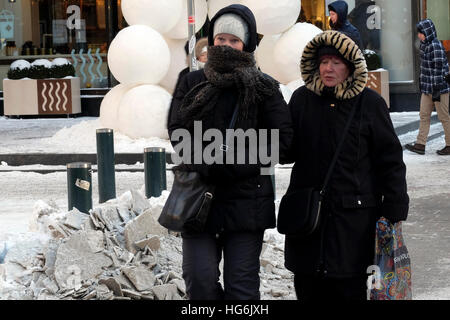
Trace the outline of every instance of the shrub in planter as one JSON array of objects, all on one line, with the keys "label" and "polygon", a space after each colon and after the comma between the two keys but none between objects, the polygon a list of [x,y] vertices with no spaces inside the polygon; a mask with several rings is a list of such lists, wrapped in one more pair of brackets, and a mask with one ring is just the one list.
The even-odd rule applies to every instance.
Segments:
[{"label": "shrub in planter", "polygon": [[75,76],[75,69],[72,64],[65,64],[61,65],[52,65],[51,69],[50,70],[51,78],[63,78],[69,76]]},{"label": "shrub in planter", "polygon": [[25,78],[36,79],[63,78],[69,76],[75,77],[75,69],[71,63],[67,59],[61,58],[56,58],[53,62],[43,59],[39,59],[35,61],[31,64],[24,60],[18,60],[13,63],[10,68],[8,72],[8,79],[16,80]]},{"label": "shrub in planter", "polygon": [[364,56],[366,60],[367,66],[369,71],[376,70],[380,68],[381,68],[381,59],[379,55],[374,51],[366,49],[365,51],[364,49]]}]

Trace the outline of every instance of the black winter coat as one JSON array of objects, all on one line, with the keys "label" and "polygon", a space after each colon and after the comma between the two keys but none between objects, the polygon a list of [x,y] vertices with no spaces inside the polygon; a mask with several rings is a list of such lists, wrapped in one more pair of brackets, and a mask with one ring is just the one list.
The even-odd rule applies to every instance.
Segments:
[{"label": "black winter coat", "polygon": [[298,240],[286,236],[286,267],[293,272],[312,274],[319,270],[333,277],[345,277],[365,274],[367,267],[373,264],[375,227],[376,220],[382,216],[395,221],[406,219],[409,199],[407,194],[405,178],[406,169],[402,159],[402,148],[396,135],[384,99],[370,89],[365,88],[360,95],[348,100],[338,100],[334,97],[320,96],[304,87],[300,87],[292,96],[289,105],[293,119],[294,131],[293,153],[294,165],[288,192],[295,189],[314,186],[320,189],[351,110],[356,107],[356,112],[352,121],[330,182],[319,229],[306,239]]},{"label": "black winter coat", "polygon": [[335,1],[328,5],[329,10],[336,12],[338,16],[338,22],[334,25],[330,20],[330,24],[332,29],[343,33],[352,39],[358,46],[363,52],[364,48],[364,45],[359,32],[357,28],[351,24],[348,20],[348,5],[345,1],[339,0]]},{"label": "black winter coat", "polygon": [[[224,230],[229,231],[262,231],[266,229],[275,227],[275,217],[274,192],[270,176],[260,174],[261,164],[225,165],[216,164],[210,165],[203,164],[194,166],[196,171],[200,172],[206,180],[216,185],[215,196],[207,223],[206,232],[217,233]],[[280,129],[280,158],[289,147],[292,139],[292,126],[289,111],[281,93],[276,94],[265,101],[261,105],[255,106],[258,110],[257,117],[236,122],[235,129]],[[208,118],[203,120],[202,126],[203,132],[210,128],[217,128],[224,133],[230,124],[233,112],[238,98],[236,88],[231,88],[223,91],[214,110],[214,114]],[[198,84],[207,80],[203,69],[189,73],[181,78],[178,88],[174,94],[171,106],[171,115],[168,126],[170,137],[175,129],[184,128],[183,121],[178,116],[181,103],[187,92]]]},{"label": "black winter coat", "polygon": [[[322,219],[317,230],[307,237],[301,240],[286,236],[285,249],[285,264],[288,269],[299,274],[312,274],[319,272],[331,277],[350,277],[366,275],[367,267],[373,264],[374,252],[375,225],[378,218],[384,216],[393,222],[406,219],[409,201],[406,183],[406,168],[402,158],[404,153],[394,130],[384,99],[374,91],[365,87],[367,79],[367,67],[361,51],[356,49],[355,43],[336,31],[326,31],[312,39],[303,50],[301,65],[305,86],[298,89],[293,93],[289,105],[293,121],[294,134],[291,156],[295,164],[293,168],[288,192],[300,188],[313,187],[320,189],[323,185],[327,172],[349,116],[352,109],[356,109],[328,186],[322,208]],[[335,47],[343,57],[354,65],[354,71],[345,81],[333,88],[326,88],[322,82],[316,53],[321,47],[330,45]]]}]

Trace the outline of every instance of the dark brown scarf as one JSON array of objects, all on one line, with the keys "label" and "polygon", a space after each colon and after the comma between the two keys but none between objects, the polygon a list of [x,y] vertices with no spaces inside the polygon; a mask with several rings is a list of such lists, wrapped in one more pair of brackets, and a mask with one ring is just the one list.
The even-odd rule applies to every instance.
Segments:
[{"label": "dark brown scarf", "polygon": [[279,86],[278,82],[271,78],[266,76],[257,68],[253,54],[246,52],[237,50],[227,46],[213,46],[208,48],[208,60],[205,66],[204,70],[207,80],[195,86],[188,92],[184,98],[179,112],[180,119],[184,119],[187,127],[191,127],[194,120],[202,120],[212,113],[218,101],[221,91],[225,88],[234,87],[238,92],[238,102],[240,106],[237,121],[248,119],[250,108],[257,108],[258,104],[267,97],[272,95],[279,90]]}]

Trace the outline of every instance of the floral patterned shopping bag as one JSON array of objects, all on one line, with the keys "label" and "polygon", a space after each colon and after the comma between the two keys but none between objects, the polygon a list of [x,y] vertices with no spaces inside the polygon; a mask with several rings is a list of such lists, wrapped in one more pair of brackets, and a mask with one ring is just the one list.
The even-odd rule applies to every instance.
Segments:
[{"label": "floral patterned shopping bag", "polygon": [[402,234],[402,226],[401,222],[393,224],[384,218],[381,218],[376,224],[375,266],[379,274],[375,274],[373,285],[370,294],[370,300],[412,300],[411,270],[411,261]]}]

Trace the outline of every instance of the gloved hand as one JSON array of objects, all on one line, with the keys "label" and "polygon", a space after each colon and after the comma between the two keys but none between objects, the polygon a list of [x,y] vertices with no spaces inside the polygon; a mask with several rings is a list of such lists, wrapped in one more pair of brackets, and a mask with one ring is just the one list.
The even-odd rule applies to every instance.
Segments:
[{"label": "gloved hand", "polygon": [[440,94],[441,96],[440,90],[433,90],[432,95],[432,101],[435,102],[440,102]]},{"label": "gloved hand", "polygon": [[401,220],[393,217],[389,217],[389,218],[385,216],[384,216],[380,218],[384,218],[386,221],[391,223],[394,224],[398,222],[403,221]]},{"label": "gloved hand", "polygon": [[447,83],[450,84],[450,74],[448,74],[444,77]]}]

